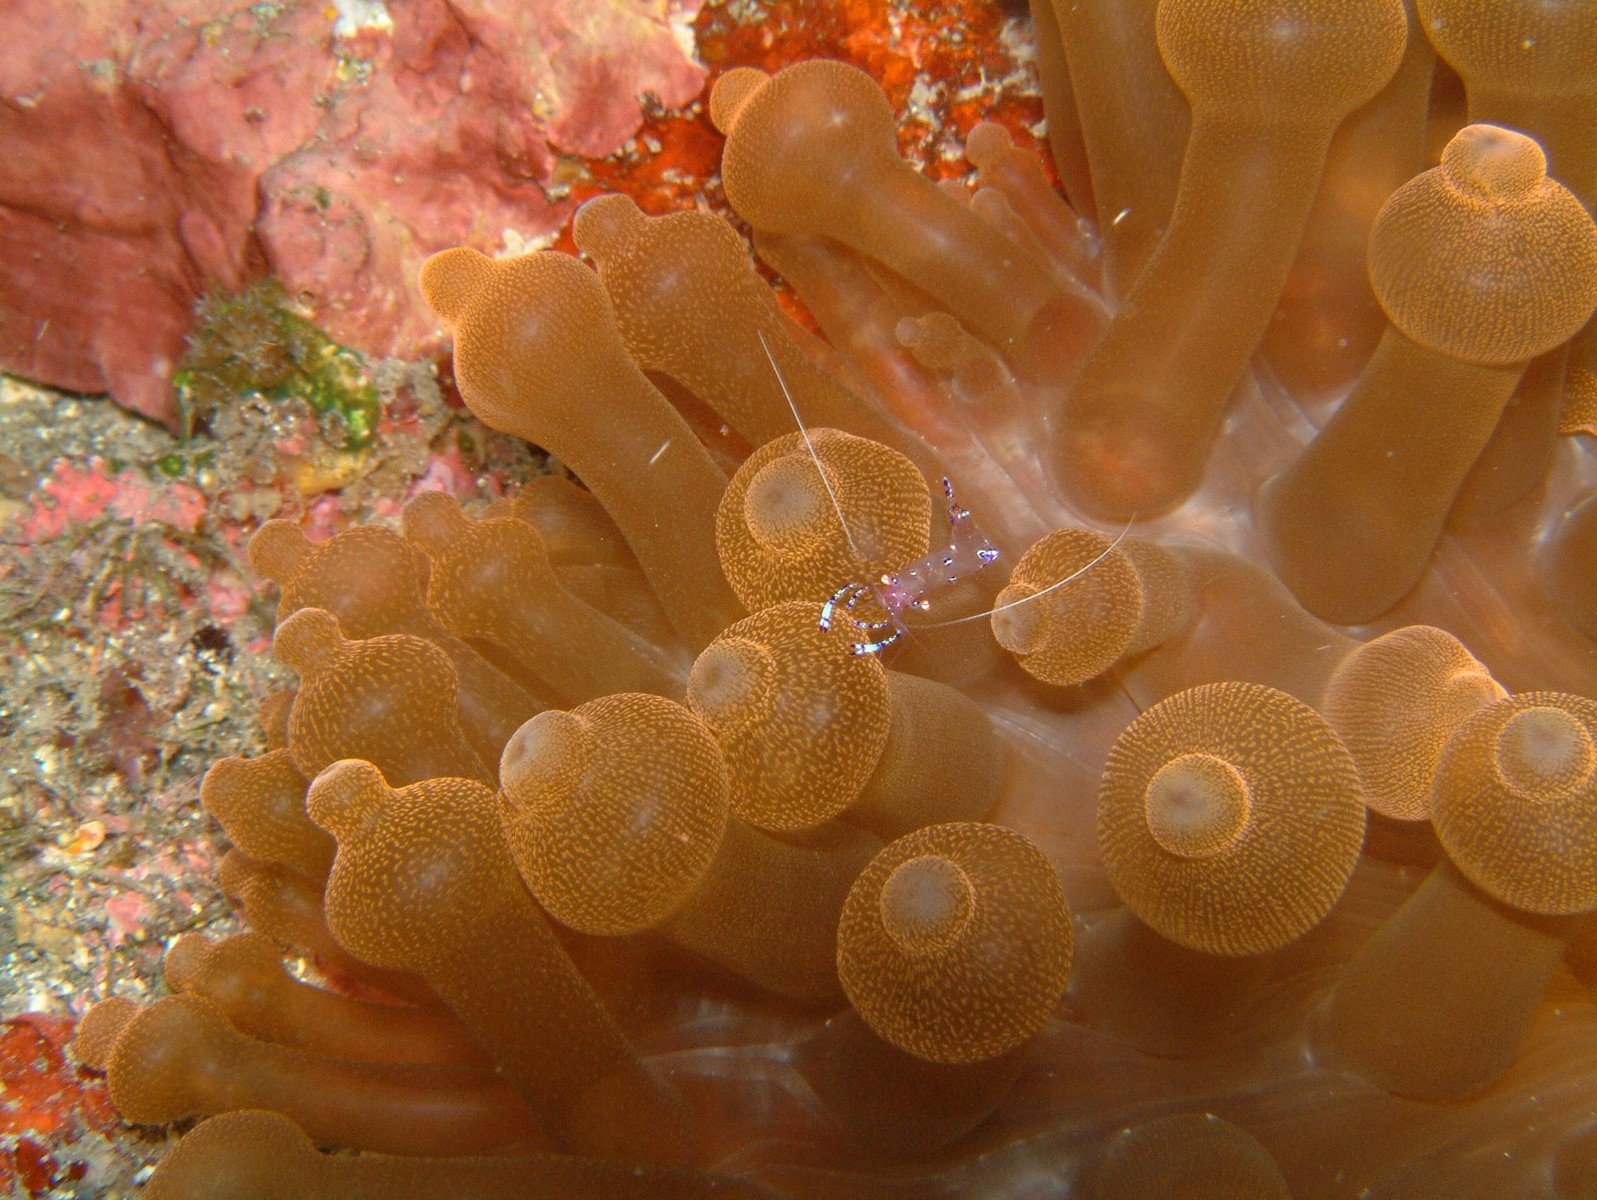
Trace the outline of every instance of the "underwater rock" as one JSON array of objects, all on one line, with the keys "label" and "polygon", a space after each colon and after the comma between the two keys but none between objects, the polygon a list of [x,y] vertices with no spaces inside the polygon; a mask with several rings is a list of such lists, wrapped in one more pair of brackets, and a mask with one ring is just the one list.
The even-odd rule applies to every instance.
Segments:
[{"label": "underwater rock", "polygon": [[544,193],[561,153],[600,155],[616,150],[638,126],[645,92],[666,106],[688,102],[701,88],[705,71],[685,52],[672,26],[697,12],[697,0],[540,0],[538,4],[396,0],[385,6],[291,0],[245,6],[120,0],[65,20],[37,0],[8,4],[0,63],[0,138],[7,147],[0,178],[0,368],[70,391],[109,392],[122,405],[171,424],[177,416],[171,380],[198,298],[208,290],[235,290],[256,274],[275,273],[338,340],[372,355],[419,356],[442,348],[438,327],[411,284],[426,255],[459,243],[494,249],[510,235],[531,240],[558,229],[568,212]]}]

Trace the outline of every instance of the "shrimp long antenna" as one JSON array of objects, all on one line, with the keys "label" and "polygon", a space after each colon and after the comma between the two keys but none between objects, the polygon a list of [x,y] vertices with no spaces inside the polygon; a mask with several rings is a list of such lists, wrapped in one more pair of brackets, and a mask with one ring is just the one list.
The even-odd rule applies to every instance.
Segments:
[{"label": "shrimp long antenna", "polygon": [[771,366],[789,408],[839,520],[840,526],[847,541],[857,560],[862,564],[866,561],[847,525],[840,503],[814,446],[813,442],[771,351],[763,330],[757,329],[756,333],[766,357]]},{"label": "shrimp long antenna", "polygon": [[1123,529],[1108,546],[1092,559],[1075,571],[1052,584],[1032,594],[983,612],[939,622],[917,623],[914,628],[920,630],[943,628],[984,619],[1037,600],[1085,575],[1116,550],[1129,533],[1139,514],[1134,513]]}]

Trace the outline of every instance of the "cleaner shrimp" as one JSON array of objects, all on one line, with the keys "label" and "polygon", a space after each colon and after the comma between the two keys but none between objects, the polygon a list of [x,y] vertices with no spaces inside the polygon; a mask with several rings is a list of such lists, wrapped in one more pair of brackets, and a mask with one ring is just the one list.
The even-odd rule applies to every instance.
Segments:
[{"label": "cleaner shrimp", "polygon": [[[934,592],[948,588],[997,562],[1002,552],[980,528],[969,510],[958,502],[950,478],[941,479],[950,534],[947,544],[892,572],[882,574],[875,583],[851,582],[842,585],[823,602],[818,628],[829,631],[840,611],[847,616],[864,637],[850,645],[850,653],[857,656],[879,654],[911,634],[902,616],[908,611],[929,612]],[[990,618],[995,614],[1034,602],[1086,575],[1119,547],[1137,518],[1135,513],[1117,537],[1089,562],[1049,586],[1023,598],[981,612],[943,621],[917,623],[916,629],[939,629]],[[864,560],[802,418],[762,330],[758,337],[851,549],[860,560]],[[860,606],[869,601],[884,614],[880,619],[866,616]]]}]

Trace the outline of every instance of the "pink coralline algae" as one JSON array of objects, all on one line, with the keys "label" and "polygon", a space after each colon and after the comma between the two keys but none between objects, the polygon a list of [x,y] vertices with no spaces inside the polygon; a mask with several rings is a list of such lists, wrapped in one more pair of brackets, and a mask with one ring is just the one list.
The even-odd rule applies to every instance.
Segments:
[{"label": "pink coralline algae", "polygon": [[188,484],[176,483],[160,486],[132,467],[111,474],[103,461],[95,460],[83,467],[64,460],[56,463],[51,475],[40,484],[33,506],[21,519],[17,529],[25,540],[34,542],[64,534],[75,527],[108,516],[134,524],[153,521],[180,533],[193,533],[203,515],[205,503],[200,493]]},{"label": "pink coralline algae", "polygon": [[220,6],[212,0],[120,0],[86,7],[10,0],[0,22],[0,250],[0,368],[41,382],[84,392],[108,391],[124,405],[169,423],[176,417],[171,379],[200,294],[274,272],[336,339],[373,355],[417,356],[437,350],[439,331],[410,286],[421,260],[442,247],[465,243],[493,251],[508,239],[547,236],[563,224],[569,205],[546,190],[565,154],[602,155],[617,149],[640,126],[646,96],[665,106],[684,105],[698,93],[705,75],[683,42],[700,0],[363,0],[280,0]]}]

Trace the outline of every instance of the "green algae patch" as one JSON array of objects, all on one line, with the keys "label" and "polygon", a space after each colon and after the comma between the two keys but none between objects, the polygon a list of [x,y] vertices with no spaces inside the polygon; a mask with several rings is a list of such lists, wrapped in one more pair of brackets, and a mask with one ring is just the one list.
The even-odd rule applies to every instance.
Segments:
[{"label": "green algae patch", "polygon": [[241,395],[256,394],[272,400],[299,399],[315,414],[331,442],[353,452],[372,445],[381,406],[378,394],[366,373],[366,361],[360,353],[341,345],[293,306],[279,280],[268,276],[235,293],[209,293],[196,305],[196,324],[173,379],[185,438],[204,425],[222,405]]}]

